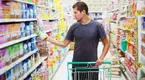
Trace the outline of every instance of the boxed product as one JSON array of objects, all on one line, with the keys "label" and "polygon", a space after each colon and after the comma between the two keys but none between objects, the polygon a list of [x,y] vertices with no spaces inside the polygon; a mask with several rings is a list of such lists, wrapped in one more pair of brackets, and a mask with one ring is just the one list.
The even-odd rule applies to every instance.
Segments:
[{"label": "boxed product", "polygon": [[7,24],[8,30],[8,34],[7,35],[8,37],[8,41],[14,40],[12,38],[13,28],[14,24]]},{"label": "boxed product", "polygon": [[3,10],[2,13],[3,14],[3,18],[14,18],[14,14],[15,16],[14,12],[14,8],[15,2],[3,2],[2,5]]},{"label": "boxed product", "polygon": [[4,67],[6,64],[4,57],[5,57],[6,53],[6,49],[0,49],[0,69]]}]

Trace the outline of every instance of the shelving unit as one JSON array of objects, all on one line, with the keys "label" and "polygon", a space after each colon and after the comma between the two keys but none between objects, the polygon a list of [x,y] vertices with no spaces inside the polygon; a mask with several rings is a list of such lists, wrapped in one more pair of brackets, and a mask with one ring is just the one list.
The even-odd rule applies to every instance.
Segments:
[{"label": "shelving unit", "polygon": [[47,57],[48,56],[44,57],[41,57],[39,62],[36,63],[32,68],[27,71],[27,73],[26,73],[20,78],[17,80],[24,80],[27,76],[31,74],[31,72],[35,70]]},{"label": "shelving unit", "polygon": [[69,48],[67,48],[66,52],[67,54],[63,57],[62,61],[61,62],[58,66],[56,70],[55,70],[53,74],[51,74],[51,77],[50,75],[49,80],[52,80],[54,75],[55,75],[58,70],[66,57],[66,55],[68,54]]},{"label": "shelving unit", "polygon": [[21,22],[32,21],[36,21],[38,19],[0,19],[0,23],[8,23]]},{"label": "shelving unit", "polygon": [[33,54],[37,52],[39,50],[37,49],[35,50],[30,52],[23,56],[23,57],[12,63],[8,66],[3,67],[5,68],[0,69],[0,75],[1,75],[9,70],[24,60],[29,57]]},{"label": "shelving unit", "polygon": [[34,5],[36,4],[31,2],[19,0],[14,0],[14,1],[22,3],[31,4],[29,5]]},{"label": "shelving unit", "polygon": [[[140,80],[138,75],[140,75],[141,77],[140,70],[139,72],[141,66],[140,62],[144,62],[145,60],[139,58],[142,56],[143,57],[142,53],[141,52],[141,46],[144,46],[144,43],[143,43],[141,38],[143,34],[145,34],[141,26],[142,26],[141,20],[143,20],[139,17],[145,16],[138,13],[141,11],[143,12],[142,14],[144,14],[144,12],[143,10],[138,10],[140,6],[138,6],[139,1],[135,1],[123,0],[118,0],[114,1],[110,0],[111,1],[109,5],[108,4],[109,9],[107,7],[107,10],[109,10],[108,16],[109,19],[111,19],[107,21],[111,23],[109,24],[110,28],[110,40],[112,44],[110,45],[114,47],[114,46],[118,48],[113,50],[116,51],[119,57],[124,57],[125,59],[124,63],[125,62],[129,63],[127,64],[131,64],[133,65],[129,65],[121,63],[126,70],[127,68],[127,71],[122,71],[128,78],[129,80],[131,80],[135,79]],[[117,6],[119,6],[118,10],[117,8],[113,10],[110,8],[114,7],[113,8]],[[129,78],[130,77],[128,76],[132,76],[132,78]],[[120,36],[120,34],[122,35],[124,36]],[[129,69],[134,68],[131,70]],[[113,2],[113,6],[112,4]],[[112,54],[114,54],[113,52]],[[115,24],[117,25],[114,25]]]},{"label": "shelving unit", "polygon": [[34,34],[27,37],[24,37],[17,40],[10,41],[2,44],[0,44],[0,49],[10,46],[17,43],[22,42],[29,39],[37,36],[38,35]]},{"label": "shelving unit", "polygon": [[[31,11],[33,6],[34,11],[34,13],[36,9],[36,14],[40,14],[40,18],[42,19],[42,23],[44,20],[46,25],[44,27],[46,26],[47,28],[49,25],[49,29],[45,29],[46,33],[49,34],[49,33],[53,34],[52,36],[58,39],[63,39],[65,35],[65,33],[68,29],[68,28],[67,24],[65,20],[68,20],[66,19],[64,20],[66,14],[62,12],[63,8],[61,7],[63,7],[59,0],[53,1],[55,2],[45,2],[45,5],[44,2],[41,0],[40,0],[37,2],[30,2],[22,0],[10,0],[10,2],[12,2],[23,5],[23,9],[25,4],[25,7],[31,7]],[[32,58],[37,55],[37,56],[42,54],[42,53],[40,54],[40,51],[37,47],[36,49],[27,53],[25,53],[25,55],[21,57],[17,57],[20,59],[18,59],[10,64],[11,65],[6,65],[2,68],[0,70],[0,80],[2,75],[3,76],[8,75],[9,79],[12,79],[9,74],[9,70],[11,72],[20,65],[23,65],[21,66],[22,68],[25,62],[25,67],[29,66],[28,65],[26,66],[27,61],[33,62],[33,59]],[[22,38],[10,41],[8,41],[2,44],[0,44],[0,49],[6,48],[6,49],[14,45],[21,43],[28,43],[27,46],[31,47],[32,48],[39,40],[37,34],[39,32],[40,28],[38,25],[39,24],[34,24],[33,26],[37,27],[37,29],[35,29],[34,34],[29,36],[23,35],[27,37],[22,37]],[[23,23],[27,23],[27,25],[31,22],[37,23],[38,22],[37,18],[32,18],[30,18],[30,14],[29,13],[29,18],[27,17],[26,19],[26,17],[22,19],[21,20],[22,15],[20,15],[20,18],[12,18],[6,19],[2,17],[2,19],[0,19],[0,24],[6,24]],[[28,71],[22,74],[25,74],[20,76],[17,80],[22,80],[27,79],[33,77],[30,74],[37,69],[39,69],[38,65],[39,66],[41,64],[43,65],[40,66],[46,66],[41,63],[45,62],[45,60],[49,58],[50,56],[44,56],[46,57],[41,57],[39,61],[28,70],[26,70]],[[60,50],[59,49],[59,54],[56,54],[58,51],[57,52],[58,47],[53,45],[52,44],[48,42],[52,47],[48,47],[52,50],[47,52],[49,52],[48,55],[51,52],[54,52],[55,55],[50,55],[53,56],[54,56],[54,58],[58,57],[61,53],[62,57],[63,57],[67,56],[66,55],[64,51],[63,55],[62,54],[63,50],[61,47],[62,50]],[[62,58],[60,57],[61,58],[57,60],[60,61],[58,60],[62,61],[60,62],[59,66],[52,65],[54,66],[52,67],[57,67],[57,69],[58,69],[61,64],[63,60],[61,60]],[[60,23],[54,24],[49,22],[54,22],[52,21],[56,21]],[[22,44],[24,45],[24,49],[26,50],[26,44]],[[56,72],[57,70],[53,73],[52,77]],[[13,73],[14,76],[16,76],[16,73]],[[52,3],[52,5],[46,5],[50,3],[50,4]],[[32,46],[30,46],[30,43],[34,45]],[[33,15],[33,17],[35,16],[38,17],[37,15]],[[32,42],[27,42],[30,41],[34,41],[34,43]],[[8,0],[4,2],[9,2],[9,0]],[[27,31],[29,29],[27,26]],[[31,26],[32,29],[32,25],[28,25]],[[21,29],[22,31],[22,27],[20,27]],[[67,52],[69,49],[68,47]],[[21,11],[24,12],[24,10]],[[27,11],[26,9],[25,12]],[[20,9],[22,9],[21,7]],[[57,11],[57,15],[56,13]],[[28,16],[28,14],[26,15]],[[35,40],[36,38],[36,42]],[[54,14],[51,14],[52,13]]]}]

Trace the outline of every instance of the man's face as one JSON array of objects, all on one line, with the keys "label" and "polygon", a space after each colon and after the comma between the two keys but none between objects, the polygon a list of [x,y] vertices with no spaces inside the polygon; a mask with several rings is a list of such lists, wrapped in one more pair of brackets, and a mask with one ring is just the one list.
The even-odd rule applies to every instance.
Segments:
[{"label": "man's face", "polygon": [[79,21],[83,18],[85,11],[84,13],[84,9],[81,13],[78,9],[77,11],[77,8],[73,8],[73,10],[74,16],[77,21]]}]

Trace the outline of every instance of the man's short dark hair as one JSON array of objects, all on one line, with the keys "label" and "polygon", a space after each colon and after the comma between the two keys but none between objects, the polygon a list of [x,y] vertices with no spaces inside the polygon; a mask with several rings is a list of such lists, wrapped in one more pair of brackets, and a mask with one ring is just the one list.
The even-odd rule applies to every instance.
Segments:
[{"label": "man's short dark hair", "polygon": [[81,1],[76,3],[73,5],[73,8],[77,8],[81,13],[84,9],[86,12],[87,15],[88,13],[88,7],[86,3]]}]

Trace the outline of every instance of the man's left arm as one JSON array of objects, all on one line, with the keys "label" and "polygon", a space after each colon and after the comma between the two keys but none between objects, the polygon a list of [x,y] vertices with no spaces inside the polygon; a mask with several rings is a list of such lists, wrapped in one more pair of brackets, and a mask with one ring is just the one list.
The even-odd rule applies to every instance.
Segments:
[{"label": "man's left arm", "polygon": [[104,46],[102,53],[98,60],[96,62],[96,66],[97,66],[101,65],[104,60],[105,57],[108,52],[110,45],[109,41],[108,40],[106,36],[102,41],[102,42]]},{"label": "man's left arm", "polygon": [[99,25],[98,28],[98,34],[100,35],[98,35],[102,42],[104,46],[103,49],[102,53],[98,60],[96,62],[96,66],[97,66],[101,65],[104,60],[105,57],[108,52],[110,45],[109,41],[106,34],[105,33],[105,29],[104,31],[103,25]]}]

